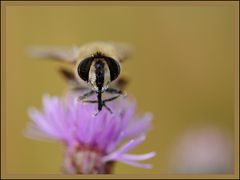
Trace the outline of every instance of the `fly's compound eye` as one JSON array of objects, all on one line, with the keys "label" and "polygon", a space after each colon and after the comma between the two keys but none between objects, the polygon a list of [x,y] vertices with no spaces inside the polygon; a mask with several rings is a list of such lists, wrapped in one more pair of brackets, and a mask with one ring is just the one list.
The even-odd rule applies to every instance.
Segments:
[{"label": "fly's compound eye", "polygon": [[108,65],[110,72],[111,81],[115,80],[118,76],[120,73],[120,67],[119,63],[115,60],[111,58],[107,58],[106,61]]},{"label": "fly's compound eye", "polygon": [[82,80],[83,79],[84,81],[88,81],[89,76],[89,72],[93,59],[94,58],[91,57],[87,58],[81,61],[77,69],[78,73],[78,74]]}]

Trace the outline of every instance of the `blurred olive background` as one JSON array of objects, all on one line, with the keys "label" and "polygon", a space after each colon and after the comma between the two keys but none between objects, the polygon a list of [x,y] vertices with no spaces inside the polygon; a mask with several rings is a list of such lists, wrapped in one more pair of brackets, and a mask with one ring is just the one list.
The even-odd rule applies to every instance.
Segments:
[{"label": "blurred olive background", "polygon": [[6,11],[6,127],[6,167],[8,173],[59,173],[63,158],[63,149],[61,144],[54,142],[35,141],[24,137],[23,132],[29,119],[27,115],[27,109],[32,106],[41,107],[41,99],[43,94],[62,95],[66,87],[64,80],[58,75],[57,70],[63,63],[44,60],[35,60],[27,55],[26,49],[33,45],[71,46],[99,40],[126,42],[134,47],[134,54],[129,60],[123,64],[123,73],[130,77],[130,83],[127,90],[128,94],[135,96],[138,107],[138,112],[152,112],[154,115],[152,131],[148,134],[147,140],[132,152],[137,153],[143,153],[156,150],[157,156],[147,162],[154,164],[154,168],[150,170],[144,170],[118,163],[115,169],[115,173],[142,173],[146,174],[171,172],[168,167],[169,155],[172,145],[182,132],[192,126],[208,124],[219,127],[233,136],[234,124],[234,24],[234,6],[167,6],[162,5],[142,6],[88,6],[83,6],[7,6]]}]

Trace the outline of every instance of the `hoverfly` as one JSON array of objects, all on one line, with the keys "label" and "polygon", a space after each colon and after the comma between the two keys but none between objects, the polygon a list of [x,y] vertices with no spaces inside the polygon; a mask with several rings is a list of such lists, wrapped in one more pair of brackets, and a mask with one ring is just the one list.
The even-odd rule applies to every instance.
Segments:
[{"label": "hoverfly", "polygon": [[[78,97],[78,100],[88,103],[98,103],[98,112],[94,115],[97,115],[102,109],[104,107],[110,112],[112,113],[111,109],[105,103],[116,99],[122,95],[127,95],[122,91],[127,81],[123,78],[118,78],[121,71],[121,63],[130,56],[131,48],[125,44],[117,44],[109,42],[94,42],[78,47],[73,48],[70,50],[48,47],[43,48],[41,47],[35,47],[31,48],[31,53],[34,57],[43,58],[48,58],[63,61],[69,63],[73,65],[72,71],[62,68],[60,72],[67,80],[67,81],[73,85],[72,90],[76,91],[80,91],[84,89],[89,89],[84,94]],[[102,98],[103,93],[115,94],[115,96],[105,99]],[[94,100],[88,100],[86,99],[94,95],[98,98]]]}]

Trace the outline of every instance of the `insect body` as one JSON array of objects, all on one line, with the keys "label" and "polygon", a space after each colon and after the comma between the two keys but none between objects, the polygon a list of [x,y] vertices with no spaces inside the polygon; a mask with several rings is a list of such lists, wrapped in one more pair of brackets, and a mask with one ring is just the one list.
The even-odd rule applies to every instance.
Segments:
[{"label": "insect body", "polygon": [[[106,106],[105,101],[102,100],[102,93],[106,91],[106,92],[120,94],[123,92],[110,88],[108,88],[110,82],[115,80],[118,76],[120,72],[120,65],[118,61],[104,55],[100,52],[96,52],[96,53],[89,57],[81,61],[80,62],[77,66],[77,71],[80,78],[85,81],[89,84],[92,90],[87,93],[81,97],[79,98],[82,99],[82,100],[89,96],[90,96],[95,93],[97,94],[98,110],[99,111],[101,111],[103,106],[105,106],[109,111],[110,109]],[[93,102],[91,101],[84,101],[87,102]],[[109,100],[111,99],[106,99]]]},{"label": "insect body", "polygon": [[[127,58],[130,53],[130,49],[126,45],[102,42],[97,42],[85,45],[78,48],[75,48],[70,51],[65,51],[60,49],[52,48],[34,48],[30,51],[35,57],[50,58],[54,59],[61,60],[68,62],[74,65],[73,72],[67,71],[66,69],[62,69],[62,73],[66,78],[71,80],[78,87],[74,89],[86,89],[85,84],[90,89],[89,91],[78,97],[78,99],[83,102],[90,103],[98,103],[98,111],[96,114],[101,111],[104,106],[108,111],[112,112],[110,108],[106,104],[106,102],[116,99],[124,93],[121,90],[111,87],[111,83],[117,79],[120,73],[121,69],[121,62]],[[113,97],[105,99],[102,98],[102,94],[106,92],[110,94],[116,94]],[[97,95],[97,100],[87,100],[85,99],[93,95]],[[79,84],[84,84],[83,86],[79,86]]]}]

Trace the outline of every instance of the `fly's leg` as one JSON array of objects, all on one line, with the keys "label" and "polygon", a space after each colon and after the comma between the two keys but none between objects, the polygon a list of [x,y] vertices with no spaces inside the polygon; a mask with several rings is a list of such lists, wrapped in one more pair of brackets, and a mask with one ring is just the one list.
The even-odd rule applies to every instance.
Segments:
[{"label": "fly's leg", "polygon": [[111,109],[104,103],[103,102],[103,106],[112,114],[113,113]]},{"label": "fly's leg", "polygon": [[88,97],[93,96],[91,95],[95,94],[95,91],[90,91],[88,92],[83,95],[79,97],[78,96],[78,100],[82,101]]},{"label": "fly's leg", "polygon": [[[122,95],[116,95],[118,96],[114,96],[114,97],[103,100],[103,104],[106,102],[108,102],[116,99],[120,97]],[[98,100],[84,100],[81,102],[88,103],[98,103]]]},{"label": "fly's leg", "polygon": [[[101,105],[103,106],[112,114],[113,113],[111,109],[104,103]],[[96,116],[101,110],[98,110],[97,112],[92,115]],[[95,101],[94,103],[96,103]]]},{"label": "fly's leg", "polygon": [[[102,104],[103,102],[102,106],[103,106],[111,113],[113,113],[111,109],[106,105],[106,102],[109,102],[114,100],[120,97],[122,95],[116,95],[118,96],[114,96],[114,97],[103,100]],[[98,103],[98,100],[84,100],[81,102],[88,103]],[[95,116],[101,111],[98,111],[98,112],[93,115]]]},{"label": "fly's leg", "polygon": [[124,91],[123,93],[123,91],[112,88],[109,88],[104,91],[111,94],[117,94],[125,96],[128,94]]},{"label": "fly's leg", "polygon": [[106,102],[108,102],[112,101],[120,97],[122,95],[120,94],[116,96],[114,96],[114,97],[103,100],[104,104]]}]

